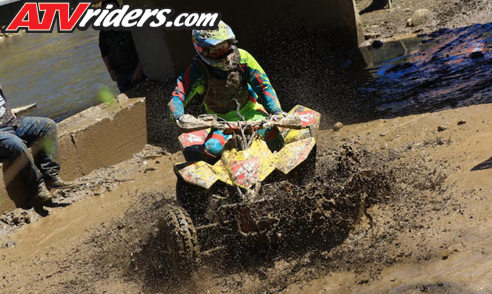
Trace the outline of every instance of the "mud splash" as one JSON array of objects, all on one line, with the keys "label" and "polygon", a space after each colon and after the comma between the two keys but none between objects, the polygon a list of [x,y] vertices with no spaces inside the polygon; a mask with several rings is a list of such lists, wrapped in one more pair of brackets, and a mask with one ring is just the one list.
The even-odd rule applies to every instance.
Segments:
[{"label": "mud splash", "polygon": [[[249,249],[243,246],[231,247],[228,252],[204,261],[204,265],[190,278],[183,277],[171,281],[166,265],[162,263],[161,248],[157,240],[157,222],[165,205],[173,201],[173,192],[147,192],[136,196],[140,203],[123,217],[100,229],[88,240],[86,244],[94,244],[89,251],[77,255],[89,261],[84,275],[67,282],[64,289],[68,293],[71,285],[77,285],[77,293],[97,291],[90,285],[116,277],[140,286],[145,293],[215,293],[241,291],[262,293],[261,288],[271,293],[280,291],[297,280],[313,279],[334,270],[348,269],[357,271],[367,264],[391,264],[408,255],[403,249],[388,257],[387,246],[398,237],[398,231],[418,226],[411,219],[411,215],[427,210],[436,209],[443,200],[428,202],[428,195],[440,189],[446,175],[419,163],[408,167],[398,162],[403,151],[397,151],[389,158],[380,154],[369,152],[356,143],[351,142],[320,154],[318,175],[312,181],[304,186],[297,186],[284,182],[273,184],[267,188],[278,197],[275,213],[283,214],[283,218],[291,220],[282,226],[282,235],[286,236],[275,249],[258,252],[257,248]],[[371,214],[391,213],[396,208],[400,214],[393,213],[388,224],[374,225]]]}]

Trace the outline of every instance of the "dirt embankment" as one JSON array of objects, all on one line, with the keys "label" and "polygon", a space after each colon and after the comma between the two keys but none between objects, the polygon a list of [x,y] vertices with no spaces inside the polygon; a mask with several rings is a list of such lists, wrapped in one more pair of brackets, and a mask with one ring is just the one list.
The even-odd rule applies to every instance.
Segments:
[{"label": "dirt embankment", "polygon": [[478,23],[487,23],[492,21],[492,6],[489,0],[387,0],[392,3],[390,7],[385,0],[357,0],[356,3],[358,9],[366,38],[370,44],[375,39],[382,39],[415,33],[419,34],[424,33],[430,33],[442,28],[450,28],[450,29],[472,25]]},{"label": "dirt embankment", "polygon": [[[100,191],[91,186],[77,188],[75,201],[70,207],[51,209],[52,215],[19,227],[3,224],[14,231],[2,234],[2,244],[11,244],[1,251],[1,291],[8,293],[138,293],[374,293],[384,292],[399,293],[429,292],[434,293],[489,293],[492,268],[491,260],[492,228],[488,219],[490,214],[489,195],[492,190],[490,152],[492,141],[492,126],[488,115],[492,109],[491,105],[480,105],[435,113],[417,115],[348,126],[337,132],[325,131],[319,135],[319,151],[318,176],[304,188],[278,183],[284,197],[298,199],[313,197],[323,199],[321,206],[311,202],[310,213],[323,206],[323,214],[311,214],[329,225],[317,235],[318,243],[297,238],[295,230],[279,251],[260,254],[238,249],[234,257],[210,260],[188,280],[181,284],[169,278],[161,258],[156,238],[156,223],[164,204],[174,201],[172,163],[180,158],[175,155],[167,155],[157,148],[148,149],[131,160],[114,167],[95,172],[82,181],[100,181]],[[70,197],[59,202],[74,202]]]}]

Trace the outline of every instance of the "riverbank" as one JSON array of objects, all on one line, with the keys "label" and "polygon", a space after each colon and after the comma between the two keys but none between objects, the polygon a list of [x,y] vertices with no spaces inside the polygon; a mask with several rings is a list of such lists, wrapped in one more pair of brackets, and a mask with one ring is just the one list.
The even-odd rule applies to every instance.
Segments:
[{"label": "riverbank", "polygon": [[384,1],[372,0],[356,0],[357,11],[359,11],[365,37],[367,41],[366,44],[370,44],[375,40],[382,40],[412,34],[421,34],[434,32],[442,28],[452,29],[471,25],[479,23],[487,23],[492,21],[492,6],[489,0],[462,1],[458,0],[389,0],[391,7],[387,4],[384,8]]},{"label": "riverbank", "polygon": [[[19,36],[25,34],[25,30],[21,30],[20,32],[16,33],[6,33],[0,32],[0,42],[5,41],[7,38]],[[0,27],[0,31],[4,29],[4,25],[3,27]]]}]

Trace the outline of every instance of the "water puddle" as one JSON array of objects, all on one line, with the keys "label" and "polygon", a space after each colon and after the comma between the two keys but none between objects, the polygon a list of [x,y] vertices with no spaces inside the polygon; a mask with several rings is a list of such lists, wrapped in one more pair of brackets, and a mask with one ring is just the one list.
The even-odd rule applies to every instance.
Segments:
[{"label": "water puddle", "polygon": [[362,96],[366,102],[364,107],[374,111],[377,116],[398,116],[428,112],[438,111],[451,108],[492,102],[492,24],[479,24],[454,30],[443,29],[427,35],[422,35],[416,38],[397,41],[384,44],[379,48],[367,48],[366,60],[369,65],[369,72],[371,76],[366,84],[360,89]]}]

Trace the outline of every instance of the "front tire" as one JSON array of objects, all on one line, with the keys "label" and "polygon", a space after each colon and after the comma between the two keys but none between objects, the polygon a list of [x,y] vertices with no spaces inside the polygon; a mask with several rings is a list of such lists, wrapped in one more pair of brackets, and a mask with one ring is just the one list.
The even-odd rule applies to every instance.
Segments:
[{"label": "front tire", "polygon": [[200,251],[195,227],[187,212],[182,207],[171,205],[165,205],[163,216],[159,221],[158,225],[159,233],[159,239],[165,260],[172,275],[179,276],[188,275],[196,268],[199,263],[199,257]]}]

